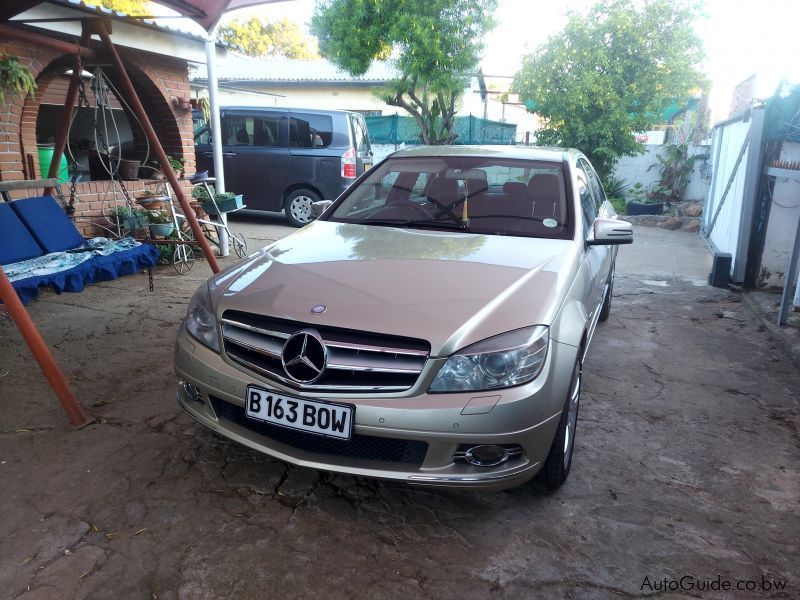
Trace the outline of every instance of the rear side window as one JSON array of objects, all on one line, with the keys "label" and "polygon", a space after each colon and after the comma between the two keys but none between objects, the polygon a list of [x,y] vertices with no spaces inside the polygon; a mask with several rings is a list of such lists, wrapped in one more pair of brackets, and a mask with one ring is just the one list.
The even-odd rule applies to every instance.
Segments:
[{"label": "rear side window", "polygon": [[356,153],[368,153],[371,149],[367,128],[362,116],[358,114],[351,114],[350,117],[353,129]]},{"label": "rear side window", "polygon": [[331,144],[333,133],[333,121],[330,115],[323,115],[300,113],[296,113],[290,118],[289,125],[289,146],[299,148],[327,148]]},{"label": "rear side window", "polygon": [[279,145],[280,117],[258,117],[231,115],[226,117],[224,124],[223,144],[229,146],[243,146],[274,147]]}]

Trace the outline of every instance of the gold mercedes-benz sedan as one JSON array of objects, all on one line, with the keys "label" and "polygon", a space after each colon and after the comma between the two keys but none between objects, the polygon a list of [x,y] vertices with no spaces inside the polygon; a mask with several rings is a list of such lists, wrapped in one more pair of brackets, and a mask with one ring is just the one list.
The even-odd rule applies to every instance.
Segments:
[{"label": "gold mercedes-benz sedan", "polygon": [[581,366],[597,324],[609,316],[617,245],[632,242],[632,226],[617,219],[588,160],[577,150],[509,147],[428,147],[397,152],[364,174],[337,201],[316,203],[317,220],[211,278],[195,292],[178,335],[174,357],[180,405],[199,422],[226,437],[289,463],[324,470],[432,486],[497,489],[523,484],[535,476],[550,490],[562,485],[571,468],[581,388]]}]

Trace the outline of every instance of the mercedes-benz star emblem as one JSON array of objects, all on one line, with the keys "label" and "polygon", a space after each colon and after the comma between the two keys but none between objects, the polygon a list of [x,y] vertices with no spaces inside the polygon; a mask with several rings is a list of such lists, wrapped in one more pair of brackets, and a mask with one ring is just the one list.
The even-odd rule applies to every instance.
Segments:
[{"label": "mercedes-benz star emblem", "polygon": [[324,313],[327,309],[326,305],[322,304],[318,304],[320,305],[316,305],[311,308],[311,313],[314,314],[320,314]]},{"label": "mercedes-benz star emblem", "polygon": [[319,333],[312,329],[304,329],[292,335],[284,344],[281,356],[281,361],[286,374],[294,381],[305,384],[312,383],[321,377],[325,370],[327,363],[327,350]]}]

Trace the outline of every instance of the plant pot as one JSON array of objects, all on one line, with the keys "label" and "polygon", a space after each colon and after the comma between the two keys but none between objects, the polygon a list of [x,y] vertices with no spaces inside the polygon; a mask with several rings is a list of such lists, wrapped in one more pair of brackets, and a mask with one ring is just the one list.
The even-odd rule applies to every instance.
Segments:
[{"label": "plant pot", "polygon": [[127,230],[132,230],[141,229],[145,227],[148,223],[148,219],[146,214],[142,213],[137,213],[129,217],[125,217],[123,220],[123,227]]},{"label": "plant pot", "polygon": [[167,237],[173,233],[174,229],[174,225],[171,223],[152,223],[149,225],[151,234],[155,237]]},{"label": "plant pot", "polygon": [[230,200],[217,201],[216,204],[219,208],[219,212],[212,201],[208,201],[202,202],[202,206],[206,213],[210,215],[216,215],[236,210],[243,207],[243,195],[237,195],[236,197]]},{"label": "plant pot", "polygon": [[136,198],[136,203],[143,207],[146,210],[160,211],[168,209],[166,200],[164,200],[165,196],[140,196]]},{"label": "plant pot", "polygon": [[126,180],[137,180],[139,169],[141,165],[140,161],[136,160],[121,159],[119,166],[119,174],[121,179]]},{"label": "plant pot", "polygon": [[647,215],[656,215],[661,213],[663,209],[663,203],[636,203],[628,202],[626,205],[626,212],[628,216]]}]

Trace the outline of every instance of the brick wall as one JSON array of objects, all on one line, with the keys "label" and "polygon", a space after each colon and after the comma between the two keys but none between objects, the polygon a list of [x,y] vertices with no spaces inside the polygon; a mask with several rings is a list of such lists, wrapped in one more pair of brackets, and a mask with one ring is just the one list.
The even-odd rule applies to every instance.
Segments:
[{"label": "brick wall", "polygon": [[[40,105],[43,100],[52,103],[57,96],[64,97],[66,93],[64,70],[72,66],[72,58],[63,56],[54,51],[19,42],[0,42],[0,52],[14,56],[31,69],[39,87],[34,97],[22,98],[6,94],[6,105],[0,107],[0,181],[38,179],[39,167],[36,141],[36,124]],[[176,157],[184,157],[187,175],[195,172],[195,162],[191,111],[180,111],[173,100],[177,97],[189,98],[189,87],[186,62],[172,57],[165,57],[127,49],[118,49],[153,126],[167,154]],[[82,182],[76,185],[75,214],[76,223],[85,235],[99,234],[101,230],[91,225],[92,221],[102,221],[102,209],[113,204],[110,181]],[[134,134],[135,147],[143,150],[146,144],[143,133],[133,117],[129,115]],[[124,183],[132,196],[146,187],[143,182],[129,181]],[[114,70],[108,67],[106,73],[116,87],[120,89]],[[68,196],[68,187],[65,183],[61,190]],[[187,192],[191,187],[187,182],[182,185]]]}]

